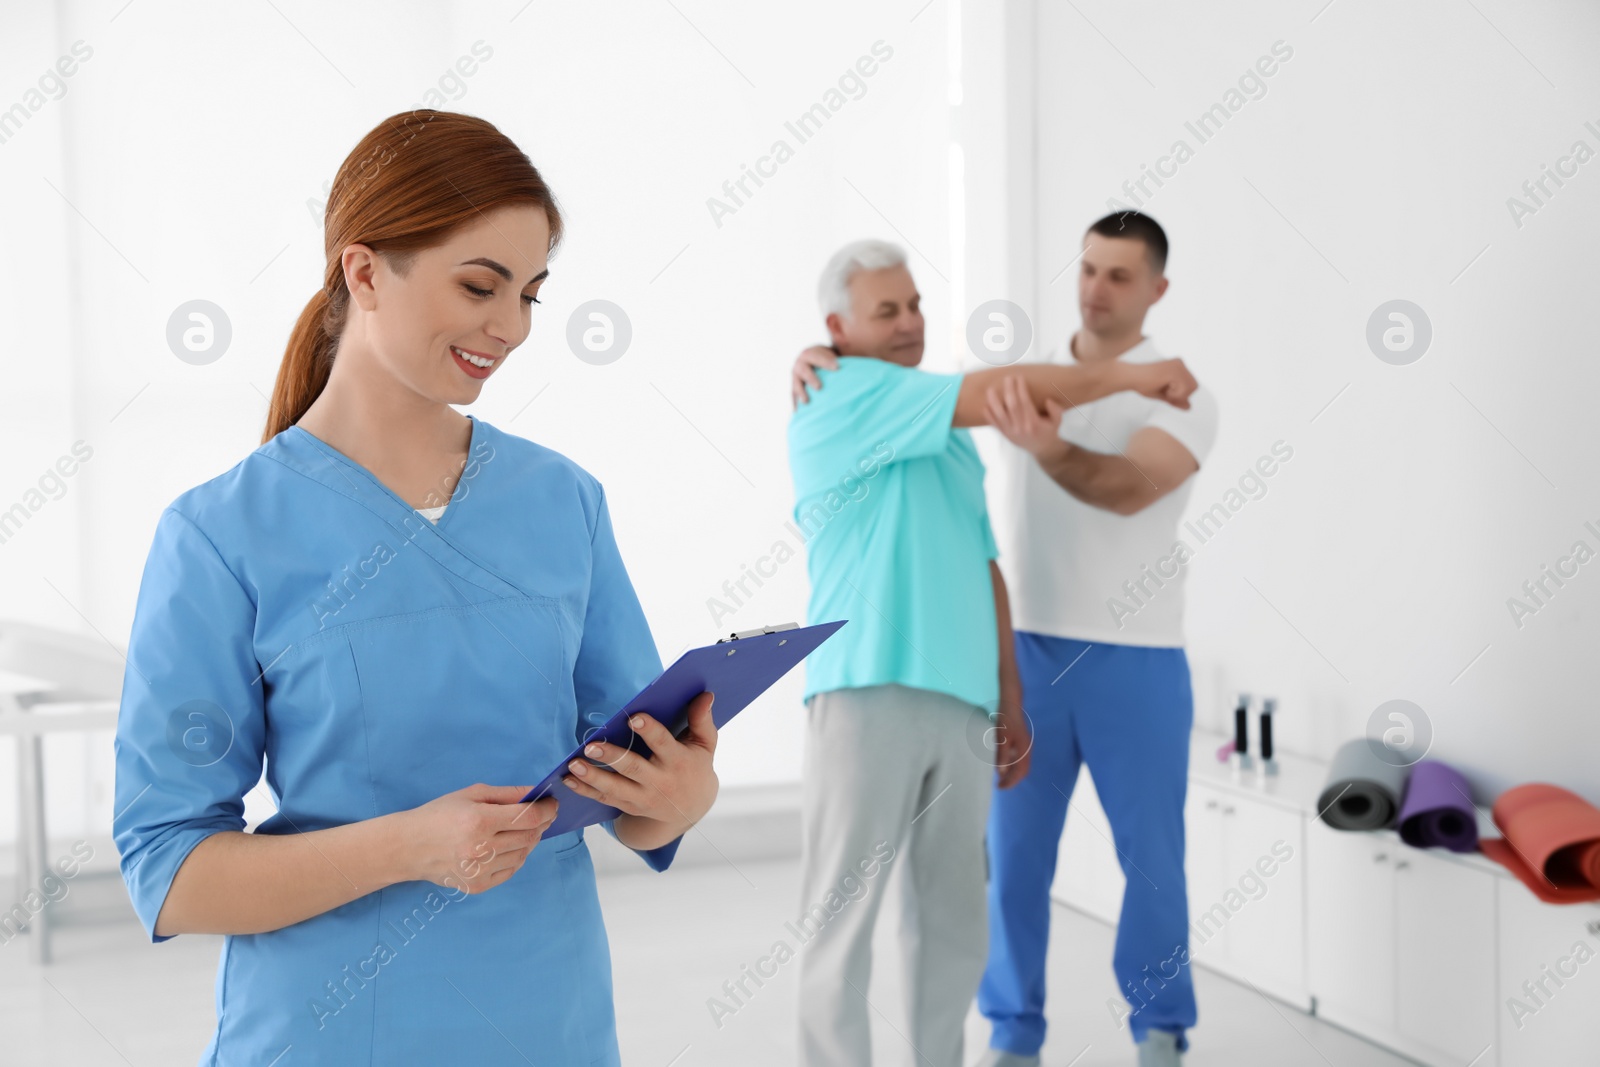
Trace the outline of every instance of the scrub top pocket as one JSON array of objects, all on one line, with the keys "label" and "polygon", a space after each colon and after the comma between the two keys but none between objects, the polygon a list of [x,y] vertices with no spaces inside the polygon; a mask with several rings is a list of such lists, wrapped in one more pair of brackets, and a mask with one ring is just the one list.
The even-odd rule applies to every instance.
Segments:
[{"label": "scrub top pocket", "polygon": [[441,607],[355,624],[344,634],[348,658],[329,648],[330,668],[339,663],[351,673],[360,710],[374,799],[378,812],[408,809],[479,781],[492,785],[532,785],[570,752],[575,743],[576,710],[571,679],[574,652],[567,638],[559,602],[551,598],[514,597],[467,605]]}]

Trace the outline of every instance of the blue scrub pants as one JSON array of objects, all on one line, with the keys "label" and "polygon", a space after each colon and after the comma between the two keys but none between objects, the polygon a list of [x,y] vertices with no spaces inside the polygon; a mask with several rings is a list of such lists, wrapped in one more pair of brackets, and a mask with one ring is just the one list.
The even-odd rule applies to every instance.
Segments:
[{"label": "blue scrub pants", "polygon": [[1045,979],[1052,885],[1060,839],[1080,764],[1086,762],[1109,822],[1126,882],[1112,965],[1130,1012],[1126,1020],[1137,1043],[1153,1028],[1175,1032],[1181,1051],[1189,1047],[1184,1031],[1195,1024],[1197,1012],[1189,963],[1184,813],[1193,707],[1189,670],[1184,650],[1095,643],[1018,631],[1015,643],[1024,704],[1033,732],[1030,771],[1019,785],[993,793],[987,828],[989,953],[978,996],[979,1009],[992,1022],[991,1047],[1022,1055],[1037,1055],[1045,1040]]}]

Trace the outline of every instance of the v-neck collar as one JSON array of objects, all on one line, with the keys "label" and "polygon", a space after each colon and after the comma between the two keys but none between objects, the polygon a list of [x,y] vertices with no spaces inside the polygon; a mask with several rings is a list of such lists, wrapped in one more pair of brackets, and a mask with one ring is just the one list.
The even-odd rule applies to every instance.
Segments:
[{"label": "v-neck collar", "polygon": [[453,487],[451,496],[437,520],[430,520],[422,511],[408,504],[366,467],[302,427],[296,422],[284,432],[296,434],[325,455],[359,473],[374,488],[409,512],[419,515],[423,520],[438,529],[447,525],[467,498],[461,492],[461,485],[466,479],[466,467],[471,465],[479,443],[485,435],[485,425],[472,414],[466,413],[471,423],[467,460]]},{"label": "v-neck collar", "polygon": [[[472,584],[497,596],[530,595],[527,591],[496,571],[443,529],[467,495],[456,500],[465,471],[452,494],[452,501],[438,523],[430,521],[381,482],[368,469],[296,424],[276,436],[260,450],[272,459],[364,507],[407,542],[415,545],[440,565]],[[469,415],[473,420],[470,448],[498,433],[493,426]]]}]

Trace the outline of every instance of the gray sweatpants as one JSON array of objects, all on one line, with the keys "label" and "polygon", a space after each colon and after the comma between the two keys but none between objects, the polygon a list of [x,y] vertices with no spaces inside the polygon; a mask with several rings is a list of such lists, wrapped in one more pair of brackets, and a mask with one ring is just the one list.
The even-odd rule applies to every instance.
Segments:
[{"label": "gray sweatpants", "polygon": [[962,1067],[964,1022],[984,968],[987,954],[985,828],[995,774],[992,736],[983,709],[941,693],[891,684],[818,693],[808,703],[802,791],[802,886],[799,926],[810,938],[800,951],[801,1067],[870,1067],[870,1019],[880,1006],[868,1004],[872,934],[890,867],[903,865],[904,904],[900,944],[909,1014],[910,1061],[921,1067]]}]

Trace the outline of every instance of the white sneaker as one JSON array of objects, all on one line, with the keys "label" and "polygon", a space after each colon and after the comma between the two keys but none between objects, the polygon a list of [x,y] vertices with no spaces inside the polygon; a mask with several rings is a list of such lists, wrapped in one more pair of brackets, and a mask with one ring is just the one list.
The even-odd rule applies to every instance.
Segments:
[{"label": "white sneaker", "polygon": [[1138,1054],[1138,1067],[1181,1067],[1181,1054],[1177,1046],[1177,1036],[1169,1031],[1151,1029],[1147,1034],[1145,1040],[1137,1044]]},{"label": "white sneaker", "polygon": [[990,1047],[975,1067],[1040,1067],[1041,1061],[1039,1056],[1035,1055],[1027,1056]]}]

